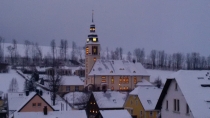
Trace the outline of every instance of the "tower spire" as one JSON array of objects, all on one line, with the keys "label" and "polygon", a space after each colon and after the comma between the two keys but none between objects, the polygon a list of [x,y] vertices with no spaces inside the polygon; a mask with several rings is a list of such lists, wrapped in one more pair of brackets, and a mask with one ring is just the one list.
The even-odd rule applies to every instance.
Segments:
[{"label": "tower spire", "polygon": [[94,22],[93,18],[94,12],[94,10],[92,10],[92,24]]}]

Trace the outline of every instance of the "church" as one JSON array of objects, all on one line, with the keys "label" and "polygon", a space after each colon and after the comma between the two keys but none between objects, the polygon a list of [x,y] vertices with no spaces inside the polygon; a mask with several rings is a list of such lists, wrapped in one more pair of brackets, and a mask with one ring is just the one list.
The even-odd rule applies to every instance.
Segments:
[{"label": "church", "polygon": [[93,13],[92,15],[92,23],[90,26],[90,32],[86,41],[85,68],[85,86],[88,90],[92,90],[93,89],[99,91],[101,90],[106,91],[108,88],[109,90],[126,91],[133,90],[140,81],[142,83],[146,81],[149,82],[150,76],[142,65],[141,63],[135,62],[136,61],[131,62],[124,60],[110,60],[100,59],[100,44],[98,36],[96,32],[96,27],[93,20]]}]

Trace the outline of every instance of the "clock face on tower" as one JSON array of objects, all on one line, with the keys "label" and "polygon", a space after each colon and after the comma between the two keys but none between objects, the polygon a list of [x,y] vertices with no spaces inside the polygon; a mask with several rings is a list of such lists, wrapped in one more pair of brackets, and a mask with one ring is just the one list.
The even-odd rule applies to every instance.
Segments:
[{"label": "clock face on tower", "polygon": [[97,55],[98,53],[98,47],[96,46],[92,46],[92,53],[93,55]]}]

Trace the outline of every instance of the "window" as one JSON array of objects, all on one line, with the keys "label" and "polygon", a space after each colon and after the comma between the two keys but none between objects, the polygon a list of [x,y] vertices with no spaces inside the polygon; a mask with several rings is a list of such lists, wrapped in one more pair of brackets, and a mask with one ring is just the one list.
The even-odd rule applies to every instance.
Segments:
[{"label": "window", "polygon": [[120,83],[119,81],[120,85],[122,82],[122,78],[120,76]]},{"label": "window", "polygon": [[70,86],[66,86],[66,91],[69,92],[70,90]]},{"label": "window", "polygon": [[137,78],[135,76],[134,78],[134,84],[138,83],[137,82]]},{"label": "window", "polygon": [[32,103],[32,106],[35,107],[36,105],[36,103]]},{"label": "window", "polygon": [[124,90],[126,90],[126,87],[124,85]]},{"label": "window", "polygon": [[120,87],[119,87],[121,91],[122,89],[121,85]]},{"label": "window", "polygon": [[178,91],[178,86],[176,82],[175,87],[175,91]]},{"label": "window", "polygon": [[125,88],[128,90],[128,87]]},{"label": "window", "polygon": [[138,100],[136,100],[136,105],[138,105]]},{"label": "window", "polygon": [[126,83],[126,79],[127,78],[123,77],[123,83]]},{"label": "window", "polygon": [[95,38],[93,38],[93,42],[96,42],[98,40]]},{"label": "window", "polygon": [[79,91],[79,86],[75,86],[75,91]]},{"label": "window", "polygon": [[38,103],[38,106],[41,106],[41,103]]},{"label": "window", "polygon": [[106,83],[106,79],[102,79],[102,83]]},{"label": "window", "polygon": [[132,99],[130,102],[131,106],[133,102],[132,103]]},{"label": "window", "polygon": [[140,116],[143,116],[143,112],[141,110],[140,112]]},{"label": "window", "polygon": [[92,53],[93,55],[97,55],[98,53],[98,47],[96,46],[92,46]]},{"label": "window", "polygon": [[130,110],[130,113],[133,114],[133,110]]},{"label": "window", "polygon": [[168,100],[166,100],[166,110],[168,110]]},{"label": "window", "polygon": [[96,59],[95,56],[93,60],[94,60],[95,63]]},{"label": "window", "polygon": [[127,76],[126,81],[126,83],[129,83],[129,80]]},{"label": "window", "polygon": [[114,77],[111,78],[111,83],[114,84]]},{"label": "window", "polygon": [[189,107],[187,103],[186,106],[186,114],[189,114]]},{"label": "window", "polygon": [[174,111],[179,112],[179,108],[180,110],[179,105],[179,100],[178,99],[174,99]]},{"label": "window", "polygon": [[150,117],[154,116],[153,115],[153,112],[151,110],[150,112]]}]

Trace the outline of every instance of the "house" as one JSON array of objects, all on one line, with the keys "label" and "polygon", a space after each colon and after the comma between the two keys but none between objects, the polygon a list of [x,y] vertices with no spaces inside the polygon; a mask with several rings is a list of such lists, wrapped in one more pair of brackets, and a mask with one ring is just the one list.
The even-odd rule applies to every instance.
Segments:
[{"label": "house", "polygon": [[210,90],[210,76],[209,71],[203,70],[199,71],[189,70],[181,70],[173,74],[168,78],[162,91],[156,106],[156,110],[157,109],[161,111],[161,117],[164,118],[208,118],[210,115],[209,109],[210,105],[210,94],[208,94]]},{"label": "house", "polygon": [[56,72],[58,72],[60,75],[65,76],[71,76],[72,74],[72,69],[70,67],[64,66],[62,66],[58,68],[54,68],[50,67],[52,68],[47,68],[46,70],[46,74],[49,76],[55,73]]},{"label": "house", "polygon": [[127,110],[100,110],[96,117],[94,118],[132,118],[132,117]]},{"label": "house", "polygon": [[107,91],[105,92],[92,92],[92,93],[88,102],[87,101],[87,106],[86,110],[87,114],[89,117],[94,116],[96,116],[99,112],[99,110],[117,110],[124,109],[123,106],[127,96],[127,92],[111,91]]},{"label": "house", "polygon": [[142,65],[141,63],[135,62],[136,61],[131,62],[124,60],[108,60],[100,59],[100,44],[98,36],[96,32],[96,27],[93,21],[90,27],[90,34],[89,34],[86,42],[85,51],[86,51],[85,58],[85,87],[89,90],[105,90],[109,89],[114,90],[128,91],[134,89],[137,83],[142,81],[142,79],[147,79],[145,80],[150,81],[150,76]]},{"label": "house", "polygon": [[45,91],[41,92],[41,90],[37,90],[36,92],[31,92],[25,91],[27,92],[22,92],[8,93],[8,107],[9,117],[13,116],[14,114],[14,112],[36,112],[43,111],[43,107],[45,107],[46,106],[48,111],[67,111],[71,110],[71,108],[63,99],[58,96],[56,98],[56,104],[54,105],[52,105],[52,102],[50,93]]},{"label": "house", "polygon": [[42,106],[47,106],[49,111],[53,111],[55,109],[53,108],[48,104],[51,104],[51,101],[50,94],[46,94],[40,95],[35,92],[30,92],[30,94],[27,90],[26,92],[22,92],[8,93],[8,104],[9,116],[12,116],[14,112],[23,112],[38,111],[42,111]]},{"label": "house", "polygon": [[8,72],[9,69],[8,66],[10,64],[6,63],[0,63],[0,73],[4,73]]},{"label": "house", "polygon": [[80,80],[82,79],[78,76],[62,76],[62,81],[61,85],[59,89],[59,93],[65,93],[79,91],[83,91],[84,89],[84,84],[83,80]]},{"label": "house", "polygon": [[0,93],[0,118],[6,118],[7,112],[4,99],[4,94],[1,90]]},{"label": "house", "polygon": [[159,112],[158,110],[155,110],[155,107],[159,97],[162,90],[162,88],[160,88],[153,86],[137,86],[133,91],[129,93],[129,95],[126,100],[124,106],[124,108],[128,110],[129,112],[133,117],[134,118],[157,118],[157,116]]},{"label": "house", "polygon": [[[51,117],[58,118],[77,118],[75,117],[82,118],[87,118],[87,116],[85,110],[71,110],[65,111],[65,105],[63,104],[61,104],[61,110],[56,110],[55,107],[50,104],[50,101],[46,101],[43,97],[43,95],[40,95],[34,92],[31,92],[28,96],[26,100],[22,103],[12,115],[10,115],[10,118],[53,118]],[[26,94],[28,94],[27,92]]]},{"label": "house", "polygon": [[85,77],[85,67],[79,66],[79,67],[75,69],[74,74],[74,75],[82,77]]}]

